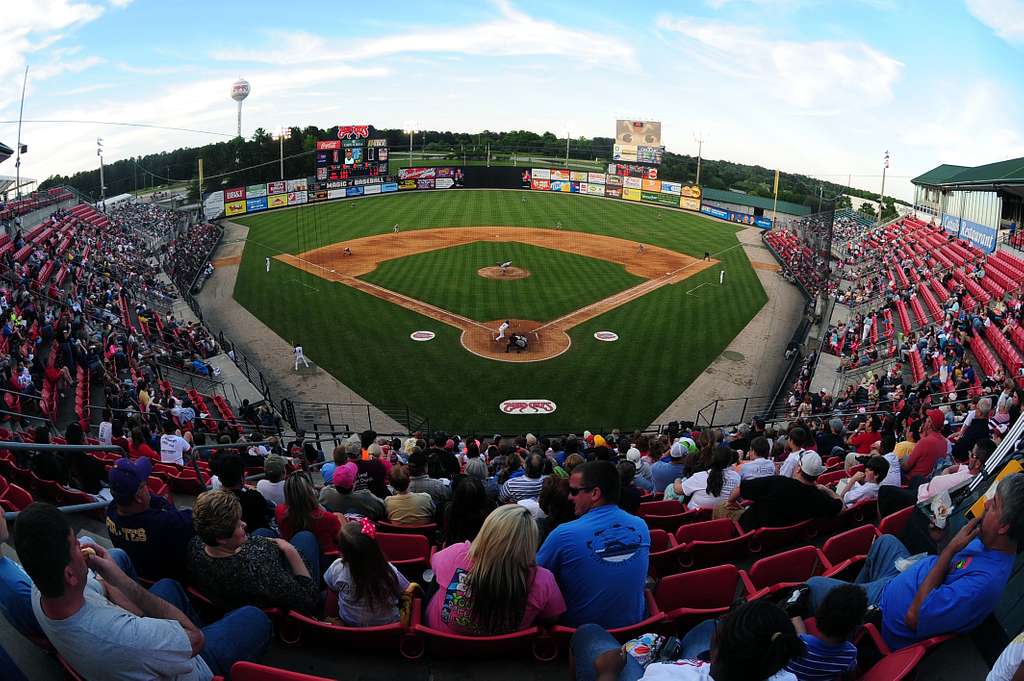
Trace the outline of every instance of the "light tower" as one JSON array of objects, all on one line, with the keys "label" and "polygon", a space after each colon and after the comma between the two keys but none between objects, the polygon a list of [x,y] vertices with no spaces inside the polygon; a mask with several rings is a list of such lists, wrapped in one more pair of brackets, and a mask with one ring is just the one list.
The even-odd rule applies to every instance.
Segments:
[{"label": "light tower", "polygon": [[250,84],[241,77],[232,85],[231,92],[231,98],[237,102],[237,136],[241,138],[241,122],[242,102],[247,98],[250,93]]}]

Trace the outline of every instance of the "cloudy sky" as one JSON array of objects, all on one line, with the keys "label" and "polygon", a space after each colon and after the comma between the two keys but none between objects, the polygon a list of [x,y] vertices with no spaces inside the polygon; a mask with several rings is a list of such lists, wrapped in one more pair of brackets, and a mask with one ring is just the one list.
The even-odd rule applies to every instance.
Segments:
[{"label": "cloudy sky", "polygon": [[[109,121],[151,124],[230,134],[236,125],[229,85],[243,75],[253,87],[244,109],[243,135],[259,127],[352,124],[462,131],[523,129],[564,134],[613,136],[616,117],[662,120],[664,142],[671,151],[695,154],[697,134],[704,139],[704,156],[801,172],[878,191],[884,150],[892,156],[887,192],[911,199],[910,178],[942,162],[973,165],[1024,155],[1024,0],[703,0],[651,3],[503,0],[473,3],[392,0],[385,4],[366,3],[109,0],[5,0],[4,39],[0,43],[0,141],[14,146],[22,72],[30,66],[24,118],[31,121]],[[107,160],[227,139],[206,133],[102,126],[92,123],[35,123],[25,123],[21,138],[31,147],[22,164],[23,175],[39,179],[95,166],[95,138],[103,137]],[[0,166],[0,174],[14,175],[12,159]]]}]

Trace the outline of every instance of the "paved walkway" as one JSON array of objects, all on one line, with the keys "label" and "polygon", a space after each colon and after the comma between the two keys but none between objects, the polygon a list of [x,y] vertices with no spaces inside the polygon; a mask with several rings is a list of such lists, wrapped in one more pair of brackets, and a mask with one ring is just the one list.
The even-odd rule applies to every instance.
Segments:
[{"label": "paved walkway", "polygon": [[[768,297],[768,301],[726,348],[653,423],[662,425],[672,420],[694,421],[698,411],[712,401],[732,398],[761,397],[772,394],[781,378],[785,349],[801,319],[805,303],[798,287],[788,282],[770,266],[778,264],[761,240],[762,229],[752,227],[737,233],[737,237],[749,259]],[[720,405],[716,422],[730,421],[730,414],[735,411],[735,420],[739,420],[743,405],[741,400]]]},{"label": "paved walkway", "polygon": [[[293,371],[291,346],[267,326],[234,300],[233,293],[238,271],[238,261],[226,260],[214,272],[196,298],[202,308],[207,323],[215,333],[223,329],[239,351],[257,365],[270,385],[272,394],[276,400],[286,396],[294,401],[304,402],[368,404],[366,400],[319,367],[298,372]],[[403,432],[403,426],[373,406],[368,408],[346,410],[343,422],[350,428],[357,431],[371,427],[379,432]],[[214,261],[241,256],[248,233],[248,227],[228,221],[223,221],[224,237],[213,257]],[[321,418],[314,412],[297,413],[301,426],[312,428],[312,422]]]}]

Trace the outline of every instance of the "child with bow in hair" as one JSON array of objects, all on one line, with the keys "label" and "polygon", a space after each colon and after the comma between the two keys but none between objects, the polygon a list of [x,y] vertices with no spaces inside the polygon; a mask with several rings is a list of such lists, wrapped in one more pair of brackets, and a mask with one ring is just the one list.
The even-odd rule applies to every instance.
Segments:
[{"label": "child with bow in hair", "polygon": [[343,625],[353,627],[379,626],[397,622],[400,617],[400,604],[403,592],[408,588],[409,582],[395,567],[388,562],[376,541],[376,528],[367,518],[343,524],[338,537],[338,544],[341,556],[331,564],[324,575],[325,586],[337,593],[339,617]]}]

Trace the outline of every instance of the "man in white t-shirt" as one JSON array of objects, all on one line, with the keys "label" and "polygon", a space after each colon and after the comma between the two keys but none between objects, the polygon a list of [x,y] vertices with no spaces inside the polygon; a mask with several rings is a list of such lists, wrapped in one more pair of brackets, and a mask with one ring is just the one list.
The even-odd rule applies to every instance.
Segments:
[{"label": "man in white t-shirt", "polygon": [[1021,678],[1024,668],[1024,633],[1021,633],[1009,643],[997,660],[985,681],[1010,681]]},{"label": "man in white t-shirt", "polygon": [[779,475],[785,477],[793,477],[799,467],[801,458],[803,454],[812,443],[812,438],[806,430],[797,426],[790,431],[787,440],[787,446],[790,452],[779,470]]},{"label": "man in white t-shirt", "polygon": [[159,580],[149,592],[128,576],[100,545],[81,546],[65,515],[49,504],[33,503],[18,517],[17,554],[34,584],[31,597],[34,614],[47,639],[77,672],[85,678],[124,681],[140,679],[172,679],[176,681],[205,681],[228,672],[235,661],[261,658],[270,640],[271,624],[264,613],[251,605],[232,611],[214,625],[201,630],[183,587],[172,579]]},{"label": "man in white t-shirt", "polygon": [[772,476],[776,474],[775,463],[768,458],[771,450],[770,444],[765,437],[760,436],[753,439],[750,445],[753,458],[740,466],[739,473],[741,480]]},{"label": "man in white t-shirt", "polygon": [[837,488],[837,494],[844,504],[844,508],[849,508],[862,501],[873,499],[877,499],[881,480],[884,480],[889,471],[890,466],[888,461],[882,457],[871,457],[865,465],[865,470],[857,473],[849,478],[849,482],[842,491]]},{"label": "man in white t-shirt", "polygon": [[184,465],[184,453],[191,449],[191,445],[187,440],[176,433],[173,423],[168,422],[165,426],[165,434],[160,437],[160,454],[162,463],[171,463],[180,465]]}]

